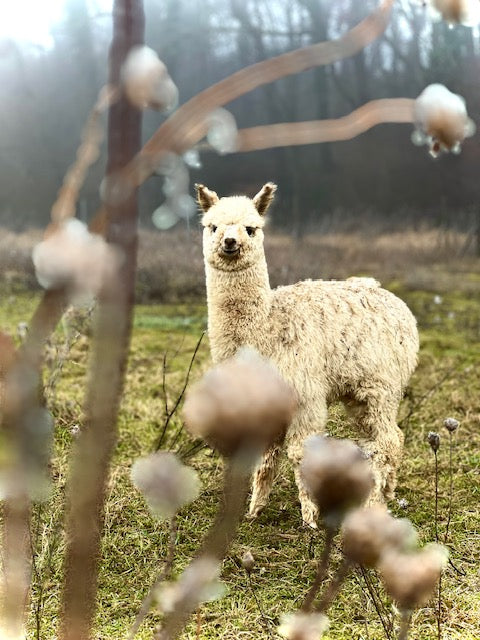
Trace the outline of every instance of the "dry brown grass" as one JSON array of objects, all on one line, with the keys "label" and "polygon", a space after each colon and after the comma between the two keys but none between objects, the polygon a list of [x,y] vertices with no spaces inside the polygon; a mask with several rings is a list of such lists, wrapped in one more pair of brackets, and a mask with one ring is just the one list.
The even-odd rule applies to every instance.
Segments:
[{"label": "dry brown grass", "polygon": [[[266,237],[266,251],[272,286],[292,283],[305,278],[341,279],[354,275],[370,275],[385,283],[399,280],[409,288],[440,291],[459,289],[476,292],[480,287],[480,279],[473,274],[480,272],[480,257],[475,255],[473,239],[468,234],[439,228],[419,229],[408,229],[404,231],[384,232],[351,231],[345,232],[312,233],[300,240],[269,230]],[[179,230],[163,232],[141,229],[137,285],[137,300],[167,302],[202,300],[205,295],[204,276],[200,229],[195,226],[191,231]],[[35,287],[31,257],[31,249],[41,236],[40,231],[30,230],[19,235],[0,228],[0,279],[7,285],[22,283],[29,287]]]}]

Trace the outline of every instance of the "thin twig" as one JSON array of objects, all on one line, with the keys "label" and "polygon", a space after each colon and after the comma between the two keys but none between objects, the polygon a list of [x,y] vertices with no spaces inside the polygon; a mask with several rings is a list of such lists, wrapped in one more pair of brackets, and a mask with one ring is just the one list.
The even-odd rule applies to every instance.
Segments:
[{"label": "thin twig", "polygon": [[325,613],[331,605],[333,601],[340,591],[346,578],[348,575],[352,567],[351,561],[345,557],[338,568],[334,577],[323,594],[316,608],[316,610],[322,613]]},{"label": "thin twig", "polygon": [[337,531],[330,527],[326,529],[326,537],[325,542],[320,559],[319,560],[314,581],[306,595],[301,607],[302,611],[307,612],[311,610],[314,601],[320,587],[326,576],[327,571],[333,547],[333,541]]},{"label": "thin twig", "polygon": [[[359,569],[362,576],[366,585],[374,606],[374,607],[379,618],[388,640],[391,640],[392,638],[391,624],[387,624],[387,622],[384,618],[384,613],[386,613],[383,602],[376,592],[375,588],[368,575],[367,570],[360,565]],[[382,609],[384,610],[382,613]]]},{"label": "thin twig", "polygon": [[435,461],[435,503],[434,512],[435,532],[435,536],[436,542],[439,542],[438,525],[438,513],[439,491],[439,472],[437,451],[434,451]]},{"label": "thin twig", "polygon": [[442,634],[441,630],[442,602],[442,573],[440,573],[438,584],[438,591],[437,614],[437,640],[441,640],[441,636]]},{"label": "thin twig", "polygon": [[332,119],[258,126],[238,131],[235,152],[249,152],[269,148],[310,144],[314,144],[351,139],[382,123],[414,123],[414,100],[405,98],[390,98],[371,101],[343,117],[336,119]]},{"label": "thin twig", "polygon": [[271,624],[270,620],[268,619],[258,598],[252,582],[251,573],[248,571],[246,571],[247,576],[250,589],[256,603],[257,607],[259,611],[264,624],[268,631],[270,636],[272,635]]},{"label": "thin twig", "polygon": [[157,576],[147,595],[144,599],[140,609],[128,633],[127,640],[132,640],[139,629],[143,621],[150,611],[155,599],[155,592],[162,582],[169,579],[172,571],[175,554],[177,533],[178,533],[177,519],[175,515],[170,521],[169,526],[169,530],[167,552],[163,567]]},{"label": "thin twig", "polygon": [[197,342],[188,367],[181,392],[180,392],[172,409],[168,412],[167,402],[166,397],[167,397],[165,385],[165,366],[166,360],[164,359],[163,379],[165,399],[165,405],[167,409],[167,414],[156,448],[157,452],[161,448],[167,429],[171,419],[176,412],[184,396],[189,380],[193,365],[204,336],[206,331],[203,331],[200,336]]},{"label": "thin twig", "polygon": [[442,386],[444,382],[450,378],[453,373],[457,371],[459,365],[457,364],[448,369],[440,379],[429,389],[413,404],[411,406],[406,416],[402,418],[399,422],[399,426],[403,428],[407,426],[411,417],[421,406],[424,402],[428,399]]},{"label": "thin twig", "polygon": [[449,430],[449,498],[447,516],[447,521],[445,531],[444,540],[444,544],[447,544],[448,540],[449,532],[451,521],[452,512],[453,494],[453,433]]},{"label": "thin twig", "polygon": [[[209,558],[221,561],[224,557],[232,542],[243,514],[246,498],[248,493],[250,476],[254,465],[258,457],[255,451],[242,449],[233,456],[228,462],[224,474],[224,491],[221,504],[214,521],[191,565],[203,558]],[[155,640],[171,640],[177,637],[185,625],[189,617],[198,605],[198,600],[188,593],[181,597],[174,610],[166,615],[162,629],[154,635]]]}]

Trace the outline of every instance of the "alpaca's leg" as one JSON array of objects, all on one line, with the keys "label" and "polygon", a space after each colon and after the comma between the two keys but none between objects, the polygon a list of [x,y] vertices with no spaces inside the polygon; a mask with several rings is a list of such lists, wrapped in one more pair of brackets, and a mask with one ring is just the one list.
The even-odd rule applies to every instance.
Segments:
[{"label": "alpaca's leg", "polygon": [[249,516],[253,518],[259,515],[267,503],[274,479],[276,469],[281,449],[280,445],[274,445],[265,453],[259,465],[254,473],[252,485],[252,494],[249,509]]},{"label": "alpaca's leg", "polygon": [[323,433],[325,428],[328,415],[326,402],[317,400],[316,402],[306,403],[304,407],[299,410],[288,434],[287,451],[288,456],[294,467],[294,472],[301,506],[302,518],[304,523],[313,528],[317,528],[318,508],[312,500],[302,480],[300,472],[300,464],[302,460],[304,452],[304,443],[305,439],[312,435]]},{"label": "alpaca's leg", "polygon": [[375,483],[374,487],[370,496],[370,502],[387,501],[393,498],[396,485],[396,473],[402,455],[404,436],[396,421],[398,410],[400,392],[391,394],[379,393],[377,389],[372,389],[370,393],[366,392],[362,393],[361,402],[357,404],[352,412],[356,428],[360,431],[360,445],[371,460]]}]

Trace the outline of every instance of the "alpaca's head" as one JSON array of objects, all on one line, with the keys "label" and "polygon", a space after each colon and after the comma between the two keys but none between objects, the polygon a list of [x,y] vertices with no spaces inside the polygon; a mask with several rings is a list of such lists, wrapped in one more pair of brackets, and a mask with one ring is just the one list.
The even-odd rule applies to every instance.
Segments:
[{"label": "alpaca's head", "polygon": [[263,242],[263,227],[265,223],[265,215],[276,191],[276,185],[267,182],[253,199],[243,196],[238,196],[219,198],[217,194],[203,185],[196,185],[197,201],[204,213],[202,223],[204,228],[203,237],[203,250],[206,261],[215,268],[226,271],[242,270],[251,266],[264,256]]}]

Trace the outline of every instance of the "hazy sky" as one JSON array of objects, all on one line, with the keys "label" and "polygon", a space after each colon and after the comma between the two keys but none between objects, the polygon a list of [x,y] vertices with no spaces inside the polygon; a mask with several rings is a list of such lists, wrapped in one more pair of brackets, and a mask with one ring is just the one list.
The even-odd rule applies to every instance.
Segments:
[{"label": "hazy sky", "polygon": [[[63,9],[66,4],[65,0],[2,0],[0,11],[0,39],[6,37],[23,42],[30,42],[37,45],[48,47],[52,42],[50,31],[51,27],[62,18]],[[110,10],[113,0],[90,0],[89,4],[101,10]]]}]

